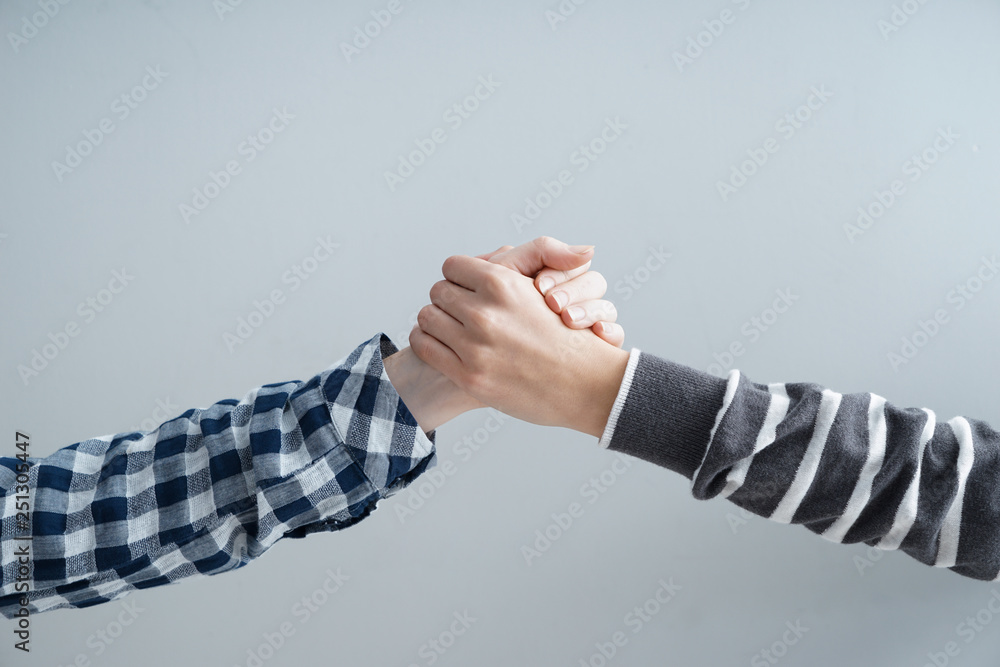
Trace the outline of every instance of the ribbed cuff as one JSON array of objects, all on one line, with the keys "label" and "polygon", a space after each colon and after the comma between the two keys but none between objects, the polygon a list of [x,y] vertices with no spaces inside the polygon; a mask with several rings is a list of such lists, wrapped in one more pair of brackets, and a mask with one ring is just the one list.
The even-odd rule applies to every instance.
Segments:
[{"label": "ribbed cuff", "polygon": [[637,353],[638,360],[629,380],[629,387],[607,445],[608,449],[628,454],[675,471],[691,479],[702,462],[718,412],[722,407],[727,381],[695,369],[645,353]]},{"label": "ribbed cuff", "polygon": [[599,441],[599,446],[607,449],[613,438],[616,425],[621,412],[625,404],[631,386],[632,380],[641,352],[638,348],[632,348],[622,381],[603,433]]}]

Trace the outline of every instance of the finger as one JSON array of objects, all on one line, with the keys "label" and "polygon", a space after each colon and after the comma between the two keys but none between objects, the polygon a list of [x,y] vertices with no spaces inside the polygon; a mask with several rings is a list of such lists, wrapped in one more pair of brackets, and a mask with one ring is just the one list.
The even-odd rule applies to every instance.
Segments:
[{"label": "finger", "polygon": [[462,255],[456,255],[447,258],[442,266],[442,273],[448,281],[472,291],[476,291],[481,288],[490,275],[505,269],[493,263],[476,258]]},{"label": "finger", "polygon": [[418,313],[417,320],[417,326],[423,331],[451,349],[457,355],[461,357],[459,350],[462,340],[463,325],[434,304],[425,305]]},{"label": "finger", "polygon": [[612,302],[605,300],[590,300],[571,305],[560,314],[565,325],[574,329],[586,329],[601,321],[613,323],[617,320],[617,310]]},{"label": "finger", "polygon": [[501,264],[526,276],[533,277],[541,270],[546,267],[562,270],[570,270],[578,267],[592,259],[594,252],[594,246],[570,246],[553,238],[543,236],[492,257],[491,262]]},{"label": "finger", "polygon": [[554,312],[561,313],[570,305],[602,298],[606,293],[608,284],[601,273],[594,271],[590,271],[568,281],[549,291],[545,297],[545,301]]},{"label": "finger", "polygon": [[442,280],[432,285],[429,295],[432,304],[436,306],[453,318],[461,323],[467,322],[468,311],[472,308],[471,301],[474,293],[465,288],[446,280]]},{"label": "finger", "polygon": [[598,336],[607,342],[619,348],[623,347],[625,336],[624,329],[618,323],[604,322],[598,322],[592,327],[592,331]]},{"label": "finger", "polygon": [[457,376],[462,367],[462,363],[457,354],[446,345],[422,330],[419,326],[414,326],[409,335],[409,344],[416,356],[422,361],[449,378]]},{"label": "finger", "polygon": [[589,261],[579,267],[567,271],[546,268],[541,270],[535,277],[535,284],[537,289],[544,295],[555,286],[559,285],[587,272],[590,268],[592,262]]},{"label": "finger", "polygon": [[514,248],[510,245],[505,245],[492,252],[475,256],[479,259],[482,259],[488,261],[492,259],[495,256],[501,253],[506,252]]}]

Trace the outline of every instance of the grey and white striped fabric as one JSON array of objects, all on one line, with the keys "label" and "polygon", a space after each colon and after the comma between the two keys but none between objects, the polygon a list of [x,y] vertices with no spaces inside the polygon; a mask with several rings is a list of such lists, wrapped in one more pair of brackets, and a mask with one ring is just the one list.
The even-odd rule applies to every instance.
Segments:
[{"label": "grey and white striped fabric", "polygon": [[800,524],[834,543],[864,543],[885,550],[899,549],[926,565],[948,568],[962,575],[986,581],[1000,580],[1000,434],[984,422],[958,416],[944,422],[930,409],[899,408],[872,393],[841,394],[811,383],[757,384],[733,369],[726,380],[634,349],[601,445],[674,470],[692,481],[692,494],[701,500],[721,496],[751,512],[784,523]]}]

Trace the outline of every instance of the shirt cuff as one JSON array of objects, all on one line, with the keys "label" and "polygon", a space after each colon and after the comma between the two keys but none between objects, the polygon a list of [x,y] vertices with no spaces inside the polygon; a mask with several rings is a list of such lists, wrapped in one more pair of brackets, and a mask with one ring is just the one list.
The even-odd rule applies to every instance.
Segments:
[{"label": "shirt cuff", "polygon": [[[354,351],[350,357],[328,369],[323,385],[334,428],[380,499],[388,497],[403,489],[422,472],[436,464],[434,431],[426,435],[393,386],[382,361],[399,350],[384,333],[380,333]],[[348,378],[334,377],[345,372]]]},{"label": "shirt cuff", "polygon": [[627,399],[635,371],[641,352],[638,348],[632,347],[629,358],[621,384],[603,433],[599,441],[599,446],[606,449],[612,440],[617,423],[619,417]]}]

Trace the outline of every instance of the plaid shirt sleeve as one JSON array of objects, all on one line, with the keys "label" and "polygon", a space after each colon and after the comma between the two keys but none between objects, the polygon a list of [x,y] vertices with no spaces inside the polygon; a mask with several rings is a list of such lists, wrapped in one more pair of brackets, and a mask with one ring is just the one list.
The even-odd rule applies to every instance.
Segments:
[{"label": "plaid shirt sleeve", "polygon": [[[191,409],[148,432],[123,433],[88,439],[29,462],[30,541],[17,539],[25,528],[16,521],[17,458],[0,458],[0,569],[0,612],[9,619],[25,602],[29,613],[85,607],[121,598],[132,591],[241,568],[284,537],[300,538],[314,532],[340,530],[370,515],[380,499],[393,495],[436,462],[433,432],[424,434],[390,382],[381,361],[397,349],[383,333],[360,345],[348,356],[307,381],[292,381],[255,387],[240,400],[222,400],[205,409]],[[30,548],[28,573],[18,563],[21,544]]]}]

